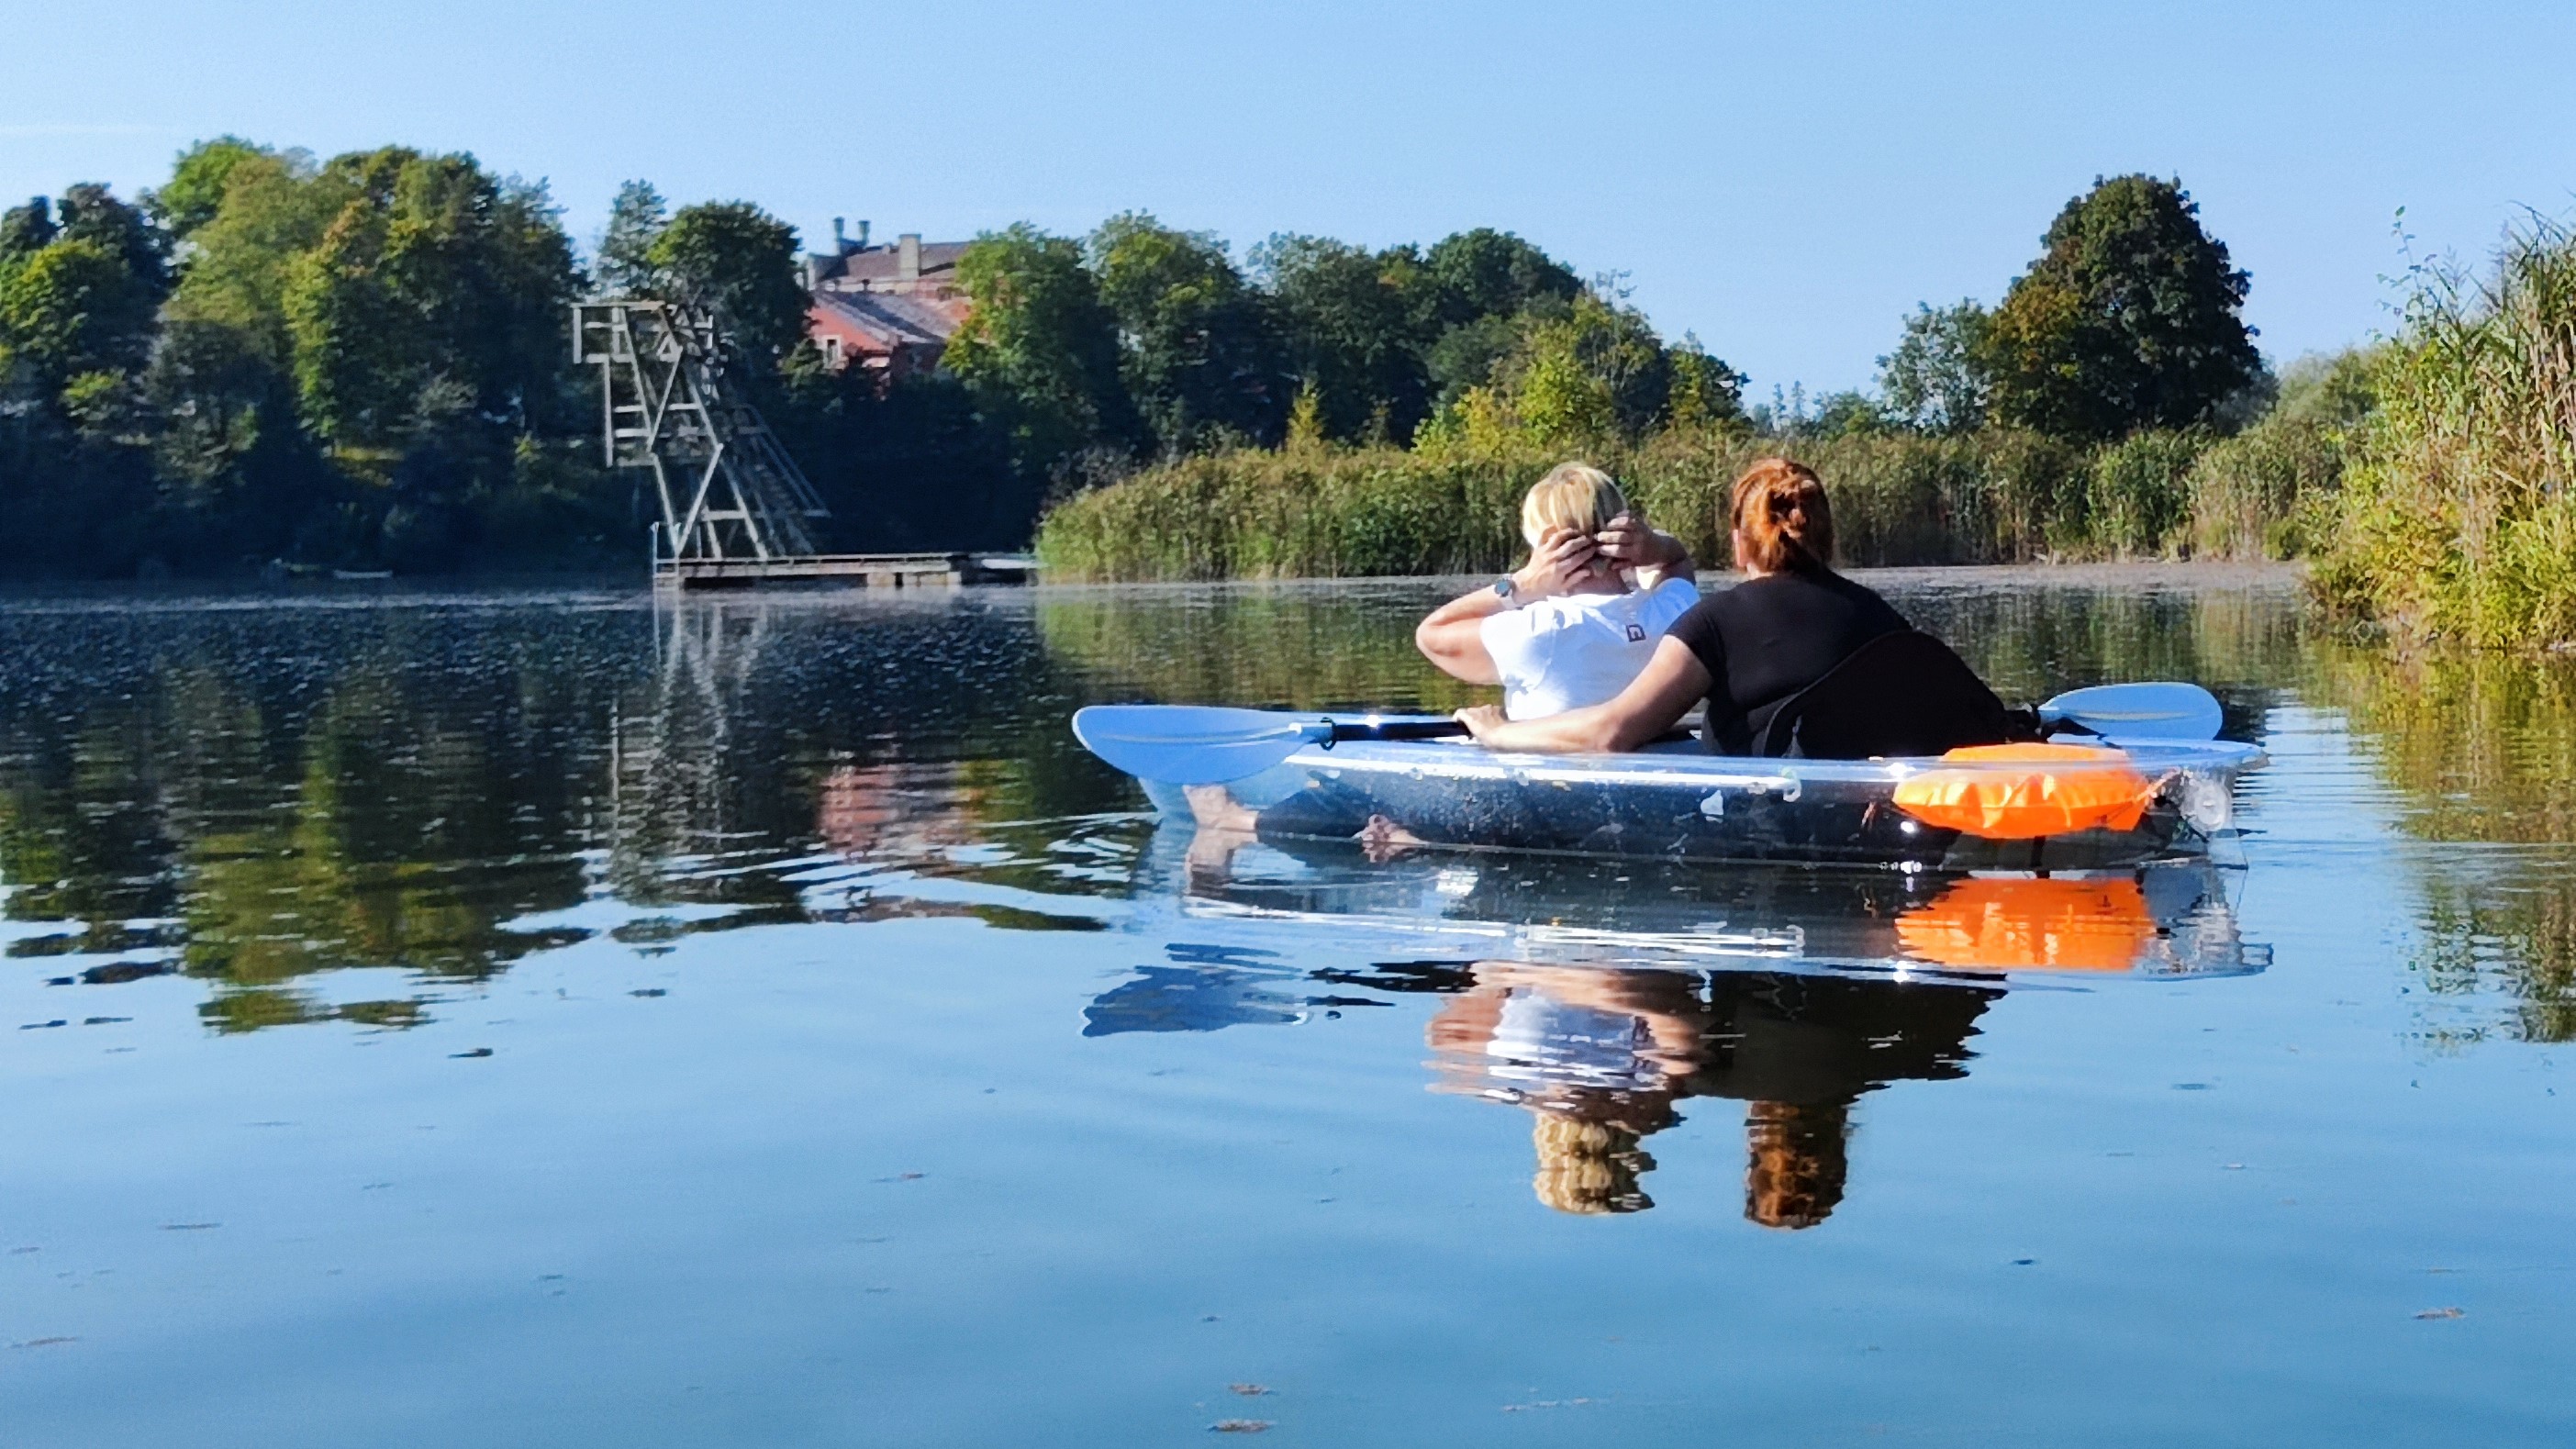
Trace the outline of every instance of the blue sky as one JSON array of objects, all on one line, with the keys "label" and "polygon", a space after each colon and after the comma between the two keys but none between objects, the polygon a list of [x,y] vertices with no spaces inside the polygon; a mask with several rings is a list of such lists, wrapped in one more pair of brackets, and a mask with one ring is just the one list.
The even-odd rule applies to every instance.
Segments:
[{"label": "blue sky", "polygon": [[592,236],[620,179],[642,175],[674,199],[750,198],[820,237],[836,214],[946,239],[1023,219],[1073,233],[1128,207],[1248,245],[1281,229],[1383,244],[1486,223],[1522,233],[1587,272],[1624,271],[1637,301],[1669,335],[1687,330],[1769,388],[1863,386],[1915,302],[1999,296],[2060,204],[2101,173],[2178,174],[2255,281],[2249,315],[2277,359],[2360,340],[2385,322],[2398,207],[2422,250],[2482,254],[2521,205],[2564,216],[2576,207],[2576,4],[1959,5],[1343,4],[854,5],[486,0],[403,4],[126,0],[23,7],[0,59],[0,197],[53,193],[77,179],[148,186],[189,140],[226,131],[324,153],[390,142],[474,152],[494,168],[549,179],[577,237]]}]

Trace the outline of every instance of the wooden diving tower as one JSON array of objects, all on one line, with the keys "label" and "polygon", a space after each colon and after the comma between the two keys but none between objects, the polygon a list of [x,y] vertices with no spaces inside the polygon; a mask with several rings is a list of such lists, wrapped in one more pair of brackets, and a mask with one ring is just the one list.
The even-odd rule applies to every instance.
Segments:
[{"label": "wooden diving tower", "polygon": [[1025,581],[1026,566],[967,554],[818,555],[807,522],[830,517],[817,492],[728,372],[730,357],[710,309],[659,300],[612,298],[574,303],[574,361],[600,367],[605,457],[610,467],[649,469],[662,517],[652,525],[650,555],[657,589],[742,589],[769,583],[831,582],[879,586]]}]

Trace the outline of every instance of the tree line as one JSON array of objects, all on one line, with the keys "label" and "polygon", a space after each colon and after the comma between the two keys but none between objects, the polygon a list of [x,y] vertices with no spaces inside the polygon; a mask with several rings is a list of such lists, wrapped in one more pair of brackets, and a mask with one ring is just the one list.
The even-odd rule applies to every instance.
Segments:
[{"label": "tree line", "polygon": [[1020,224],[977,238],[957,265],[970,312],[937,374],[885,384],[862,369],[831,371],[808,342],[795,230],[749,201],[670,207],[648,183],[629,182],[586,256],[542,183],[492,173],[471,156],[389,147],[325,159],[225,136],[182,152],[166,183],[129,200],[87,183],[0,213],[0,494],[17,520],[0,547],[8,575],[214,573],[275,566],[437,570],[623,563],[648,519],[636,484],[601,467],[594,379],[568,365],[567,304],[602,292],[672,297],[715,307],[757,399],[835,508],[832,547],[1004,546],[1025,542],[1043,509],[1138,472],[1192,458],[1322,447],[1469,456],[1516,444],[1574,449],[1697,429],[1798,436],[1887,430],[1956,435],[1998,425],[2095,440],[2151,428],[2234,426],[2266,378],[2240,315],[2247,284],[2176,183],[2124,176],[2072,201],[1997,307],[1926,308],[1906,321],[1875,392],[1744,407],[1743,377],[1690,336],[1665,340],[1610,277],[1590,279],[1520,237],[1486,227],[1379,249],[1285,233],[1247,250],[1131,211],[1075,238]]}]

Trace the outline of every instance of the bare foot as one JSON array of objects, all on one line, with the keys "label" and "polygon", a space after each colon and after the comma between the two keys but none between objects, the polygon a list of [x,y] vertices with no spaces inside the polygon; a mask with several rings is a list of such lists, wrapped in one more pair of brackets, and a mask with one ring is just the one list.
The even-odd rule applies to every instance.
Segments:
[{"label": "bare foot", "polygon": [[1372,815],[1355,838],[1360,844],[1366,859],[1375,864],[1387,863],[1423,846],[1425,842],[1384,815]]},{"label": "bare foot", "polygon": [[1183,786],[1183,794],[1191,809],[1195,822],[1205,829],[1250,833],[1256,828],[1256,812],[1237,801],[1222,784],[1203,784]]}]

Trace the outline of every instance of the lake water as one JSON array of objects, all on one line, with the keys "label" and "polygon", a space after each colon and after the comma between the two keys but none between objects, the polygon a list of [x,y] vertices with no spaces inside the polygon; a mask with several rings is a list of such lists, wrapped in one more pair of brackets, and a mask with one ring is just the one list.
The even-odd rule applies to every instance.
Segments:
[{"label": "lake water", "polygon": [[1068,737],[1072,709],[1108,699],[1448,707],[1470,696],[1428,675],[1407,638],[1435,583],[747,599],[656,607],[632,591],[13,599],[0,606],[0,1438],[24,1445],[1192,1445],[1224,1431],[1301,1444],[2566,1444],[2576,1421],[2576,668],[2498,659],[2402,661],[2336,641],[2279,573],[1957,571],[1874,580],[2021,699],[2110,678],[2199,679],[2274,761],[2241,788],[2238,837],[2144,924],[2096,901],[2025,909],[1882,875],[1593,867],[1470,856],[1302,861],[1259,848],[1211,860]]}]

